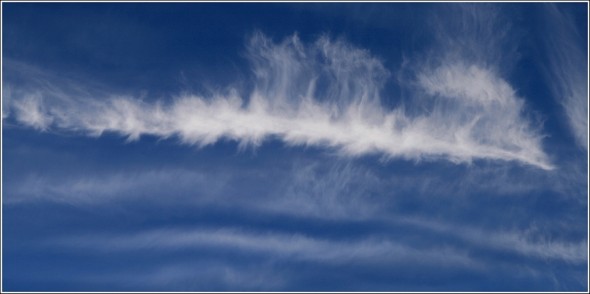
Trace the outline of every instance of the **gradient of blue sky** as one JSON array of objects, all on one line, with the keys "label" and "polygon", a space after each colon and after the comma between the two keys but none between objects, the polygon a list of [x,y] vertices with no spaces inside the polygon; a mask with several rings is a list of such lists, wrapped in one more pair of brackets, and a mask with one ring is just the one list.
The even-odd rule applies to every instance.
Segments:
[{"label": "gradient of blue sky", "polygon": [[587,104],[587,3],[466,4],[449,3],[2,3],[3,67],[2,111],[3,183],[3,291],[445,291],[586,291],[588,283]]}]

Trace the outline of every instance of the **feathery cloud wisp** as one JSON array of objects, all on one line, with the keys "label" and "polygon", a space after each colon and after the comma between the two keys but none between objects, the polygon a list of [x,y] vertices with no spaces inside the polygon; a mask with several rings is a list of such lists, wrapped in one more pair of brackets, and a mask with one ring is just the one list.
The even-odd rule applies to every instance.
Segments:
[{"label": "feathery cloud wisp", "polygon": [[19,123],[42,130],[55,128],[81,132],[97,136],[105,132],[115,132],[136,141],[141,135],[152,135],[164,138],[177,136],[185,143],[204,146],[225,138],[237,141],[242,145],[258,146],[268,137],[278,137],[288,145],[321,146],[333,148],[343,155],[356,156],[371,153],[381,154],[386,158],[400,157],[410,159],[445,159],[455,162],[469,162],[474,159],[513,160],[547,169],[553,168],[541,147],[541,134],[521,117],[523,103],[509,84],[487,68],[451,60],[435,68],[424,68],[416,74],[418,89],[416,95],[431,101],[433,106],[429,110],[410,114],[400,108],[388,109],[382,105],[381,91],[390,74],[380,60],[370,55],[368,51],[356,48],[342,40],[334,41],[324,37],[307,46],[295,35],[277,44],[258,32],[251,39],[248,45],[248,54],[255,77],[255,89],[246,97],[241,97],[235,89],[226,95],[217,94],[207,97],[188,95],[177,97],[171,102],[150,103],[130,97],[110,97],[103,99],[63,94],[67,89],[60,89],[59,95],[53,95],[39,83],[35,89],[11,87],[9,109]]},{"label": "feathery cloud wisp", "polygon": [[547,33],[546,44],[548,51],[549,70],[548,81],[554,96],[564,109],[570,126],[577,142],[583,148],[588,149],[588,78],[587,65],[588,61],[579,32],[573,22],[571,16],[560,10],[554,5],[547,5],[545,11],[546,19],[550,26]]}]

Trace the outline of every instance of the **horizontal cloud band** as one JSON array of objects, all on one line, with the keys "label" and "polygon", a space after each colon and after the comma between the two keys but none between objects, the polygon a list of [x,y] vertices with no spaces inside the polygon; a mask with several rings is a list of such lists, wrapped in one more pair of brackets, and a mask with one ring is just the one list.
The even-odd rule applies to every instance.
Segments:
[{"label": "horizontal cloud band", "polygon": [[[257,146],[270,137],[278,138],[289,145],[322,146],[333,148],[343,155],[356,156],[370,153],[381,154],[386,158],[431,159],[445,159],[455,162],[469,162],[474,159],[513,160],[547,169],[553,169],[541,147],[541,135],[522,118],[523,103],[510,86],[490,69],[458,60],[448,60],[433,68],[421,68],[411,86],[415,100],[403,108],[387,109],[382,105],[381,91],[390,74],[381,62],[367,52],[342,41],[334,41],[324,37],[309,45],[303,44],[296,35],[276,44],[258,32],[248,43],[248,54],[256,79],[254,91],[242,98],[235,90],[230,94],[207,97],[188,95],[176,98],[172,101],[151,103],[129,97],[111,97],[101,100],[91,97],[81,97],[62,89],[59,95],[41,86],[30,89],[19,88],[10,84],[3,119],[13,114],[16,120],[22,124],[42,130],[53,128],[78,131],[97,136],[105,132],[116,132],[134,140],[143,135],[152,135],[164,138],[176,136],[186,143],[204,146],[225,138],[238,141],[241,146]],[[423,110],[410,113],[406,107],[413,107]]]}]

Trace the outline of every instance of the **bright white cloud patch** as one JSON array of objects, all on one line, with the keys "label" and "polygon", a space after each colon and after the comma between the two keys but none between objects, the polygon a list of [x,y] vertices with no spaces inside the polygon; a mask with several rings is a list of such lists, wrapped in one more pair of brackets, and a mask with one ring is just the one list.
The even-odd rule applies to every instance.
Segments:
[{"label": "bright white cloud patch", "polygon": [[[176,97],[171,101],[147,102],[131,97],[110,97],[102,99],[64,94],[63,88],[58,96],[42,89],[22,89],[10,93],[10,111],[19,123],[39,129],[57,128],[97,135],[107,132],[115,132],[134,140],[143,135],[152,135],[164,138],[176,136],[186,143],[204,146],[225,138],[237,141],[243,146],[248,145],[257,146],[270,137],[279,138],[289,145],[330,147],[347,156],[357,156],[370,153],[382,154],[385,158],[430,159],[445,159],[455,162],[469,162],[474,159],[513,160],[547,169],[553,168],[541,148],[541,137],[537,130],[521,117],[523,102],[508,83],[486,67],[460,62],[446,62],[436,68],[425,67],[416,74],[417,88],[415,104],[429,102],[423,111],[408,113],[403,108],[387,109],[382,104],[382,99],[395,99],[395,97],[381,97],[382,89],[390,74],[380,60],[370,55],[368,51],[356,48],[343,41],[334,41],[324,37],[311,44],[303,44],[296,35],[277,44],[259,33],[253,36],[248,45],[248,54],[256,80],[254,90],[246,97],[240,96],[236,91],[207,97],[191,95]],[[34,97],[29,93],[42,93]]]}]

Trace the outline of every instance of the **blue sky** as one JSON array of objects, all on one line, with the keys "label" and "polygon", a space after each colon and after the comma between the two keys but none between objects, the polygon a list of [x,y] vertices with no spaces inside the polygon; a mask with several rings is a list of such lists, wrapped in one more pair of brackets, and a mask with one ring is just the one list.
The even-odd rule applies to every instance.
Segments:
[{"label": "blue sky", "polygon": [[3,291],[586,291],[588,283],[588,140],[587,3],[479,3],[2,3],[3,64],[2,111]]}]

